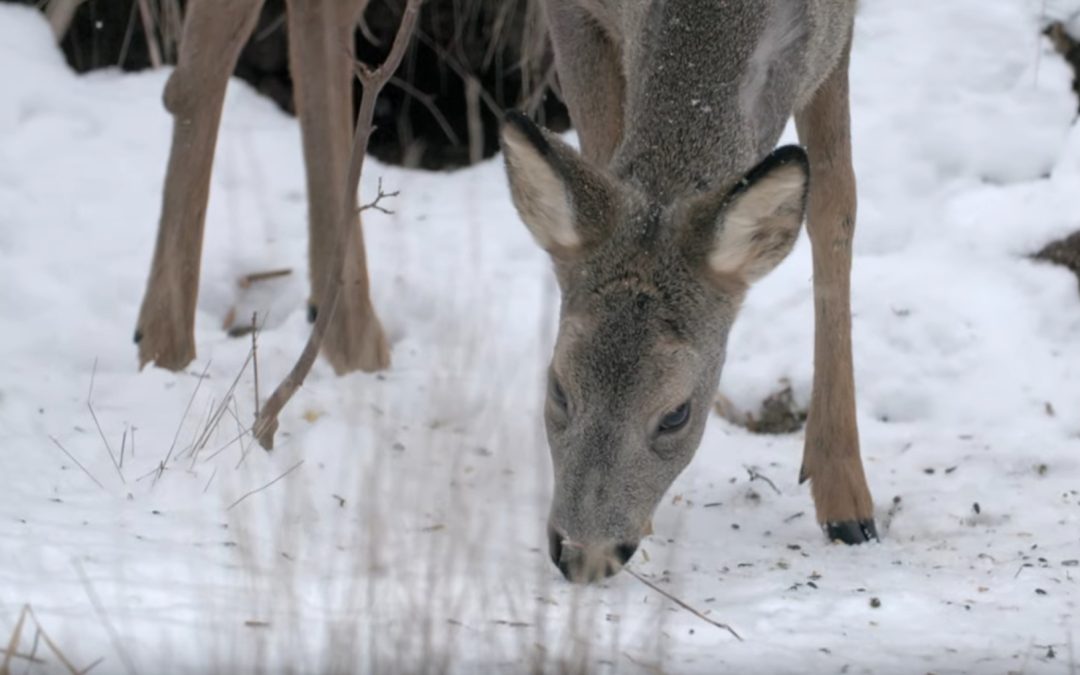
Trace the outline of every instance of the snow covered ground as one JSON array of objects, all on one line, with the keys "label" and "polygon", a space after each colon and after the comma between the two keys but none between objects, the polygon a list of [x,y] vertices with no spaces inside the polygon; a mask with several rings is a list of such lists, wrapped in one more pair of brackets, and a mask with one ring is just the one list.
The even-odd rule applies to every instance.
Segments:
[{"label": "snow covered ground", "polygon": [[[185,374],[137,370],[132,331],[152,251],[171,124],[159,101],[167,72],[72,74],[53,45],[44,19],[29,9],[0,5],[0,645],[8,645],[25,604],[75,669],[103,660],[95,672],[522,670],[560,665],[595,672],[1067,673],[1080,658],[1080,297],[1074,276],[1026,258],[1047,242],[1080,228],[1080,130],[1067,67],[1038,34],[1044,16],[1080,12],[1076,0],[863,0],[853,56],[854,140],[861,195],[854,276],[855,352],[864,456],[884,541],[858,549],[829,545],[815,525],[807,487],[796,485],[802,435],[758,437],[715,417],[695,461],[670,490],[631,569],[741,634],[742,642],[676,606],[626,573],[586,590],[566,585],[548,559],[543,531],[551,480],[539,409],[558,296],[547,261],[513,213],[499,160],[447,176],[369,165],[362,190],[370,195],[378,178],[401,193],[394,215],[364,214],[375,301],[393,343],[393,367],[384,374],[336,378],[322,362],[284,415],[277,449],[268,455],[238,433],[254,412],[254,372],[242,370],[251,341],[226,338],[220,326],[230,308],[268,318],[257,349],[262,397],[292,364],[306,336],[305,197],[297,125],[239,81],[230,86],[215,166],[198,315],[198,359]],[[792,257],[753,291],[732,336],[722,391],[737,406],[751,411],[786,378],[802,406],[809,398],[812,346],[810,252],[804,236]],[[18,640],[15,672],[67,672],[27,618]],[[242,292],[239,276],[282,266],[294,274]],[[201,440],[206,422],[224,401],[230,412]]]}]

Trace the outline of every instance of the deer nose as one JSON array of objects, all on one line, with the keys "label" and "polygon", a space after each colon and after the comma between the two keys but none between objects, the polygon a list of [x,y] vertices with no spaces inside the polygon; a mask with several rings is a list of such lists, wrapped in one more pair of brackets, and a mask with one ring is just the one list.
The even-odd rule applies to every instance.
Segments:
[{"label": "deer nose", "polygon": [[617,574],[636,551],[638,543],[625,543],[592,548],[573,543],[557,529],[548,525],[549,553],[552,560],[566,579],[574,583],[590,583]]},{"label": "deer nose", "polygon": [[620,544],[615,547],[615,554],[621,565],[625,565],[634,555],[638,547],[638,542],[632,543],[624,543]]}]

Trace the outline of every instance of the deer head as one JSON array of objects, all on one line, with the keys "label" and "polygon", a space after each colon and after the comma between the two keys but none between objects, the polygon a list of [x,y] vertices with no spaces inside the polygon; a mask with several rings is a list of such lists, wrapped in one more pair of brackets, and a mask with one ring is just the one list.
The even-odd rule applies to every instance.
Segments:
[{"label": "deer head", "polygon": [[554,470],[554,494],[548,526],[551,559],[569,580],[584,583],[615,574],[634,553],[663,494],[690,461],[700,443],[725,358],[727,337],[748,285],[772,270],[793,248],[804,213],[808,183],[806,154],[795,145],[779,149],[740,179],[711,191],[660,203],[604,170],[586,162],[570,147],[520,114],[509,114],[501,136],[513,202],[534,239],[551,255],[561,293],[560,325],[548,376],[545,421]]}]

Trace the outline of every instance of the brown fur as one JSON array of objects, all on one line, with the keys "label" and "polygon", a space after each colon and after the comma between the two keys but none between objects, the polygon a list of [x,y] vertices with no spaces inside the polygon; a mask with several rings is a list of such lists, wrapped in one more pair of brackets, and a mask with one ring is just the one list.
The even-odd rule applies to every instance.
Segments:
[{"label": "brown fur", "polygon": [[850,38],[841,62],[796,118],[800,138],[806,147],[812,168],[807,225],[812,245],[815,300],[815,355],[813,388],[801,479],[810,479],[819,523],[871,519],[873,507],[860,456],[855,403],[851,337],[850,274],[856,207],[856,187],[851,155],[848,77]]},{"label": "brown fur", "polygon": [[[150,363],[173,370],[183,369],[195,356],[194,323],[205,216],[214,151],[226,85],[240,51],[253,29],[264,0],[193,0],[188,4],[177,67],[165,88],[165,105],[174,117],[174,129],[155,254],[136,329],[140,366]],[[336,231],[352,130],[351,107],[352,29],[367,0],[291,0],[288,5],[291,68],[296,87],[294,93],[302,131],[308,190],[312,307],[319,307],[329,253],[341,238]],[[345,261],[345,287],[322,349],[337,372],[382,369],[389,364],[389,349],[370,300],[363,238],[359,231]],[[360,229],[359,217],[352,226]]]}]

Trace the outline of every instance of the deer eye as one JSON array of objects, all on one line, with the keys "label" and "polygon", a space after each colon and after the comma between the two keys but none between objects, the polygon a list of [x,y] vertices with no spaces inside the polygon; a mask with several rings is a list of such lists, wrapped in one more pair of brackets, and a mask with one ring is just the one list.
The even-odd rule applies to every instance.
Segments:
[{"label": "deer eye", "polygon": [[551,379],[550,395],[553,401],[564,411],[568,408],[568,404],[565,392],[556,378],[553,375]]},{"label": "deer eye", "polygon": [[661,433],[670,433],[678,430],[685,426],[689,419],[690,407],[689,400],[674,410],[664,416],[661,420],[657,430]]}]

